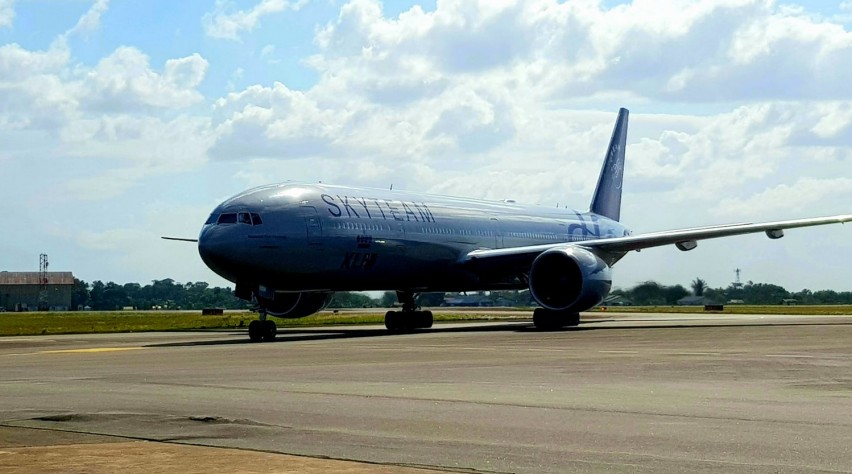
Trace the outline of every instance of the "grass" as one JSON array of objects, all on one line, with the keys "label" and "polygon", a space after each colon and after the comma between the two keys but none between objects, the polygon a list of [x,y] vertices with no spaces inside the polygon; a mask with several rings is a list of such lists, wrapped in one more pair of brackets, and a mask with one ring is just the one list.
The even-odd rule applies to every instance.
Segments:
[{"label": "grass", "polygon": [[[725,305],[723,311],[708,312],[708,314],[778,314],[801,315],[852,315],[852,305]],[[698,313],[704,313],[703,306],[652,306],[622,307],[607,307],[605,311],[624,313],[671,313],[675,314]]]},{"label": "grass", "polygon": [[[191,330],[210,329],[231,329],[246,328],[251,321],[257,318],[256,314],[248,311],[228,312],[220,316],[202,316],[200,311],[82,311],[80,312],[48,312],[0,313],[0,336],[63,334],[107,333],[130,332]],[[273,318],[279,328],[332,325],[384,324],[384,309],[358,311],[322,312],[308,317],[296,319]],[[476,314],[439,312],[434,315],[437,321],[483,320],[499,318],[484,312]]]},{"label": "grass", "polygon": [[[247,311],[228,312],[220,316],[202,316],[199,311],[129,311],[91,312],[46,312],[0,313],[0,336],[99,333],[245,328],[257,315]],[[380,309],[325,311],[308,317],[297,319],[274,318],[279,328],[334,325],[382,324],[385,310]],[[435,321],[452,321],[530,319],[532,308],[437,308],[433,310]],[[769,306],[731,305],[724,308],[723,314],[784,314],[807,315],[852,315],[852,305],[798,306]],[[704,313],[703,307],[687,306],[649,306],[645,307],[610,307],[605,310],[596,310],[589,312],[603,314],[608,312],[627,313]]]}]

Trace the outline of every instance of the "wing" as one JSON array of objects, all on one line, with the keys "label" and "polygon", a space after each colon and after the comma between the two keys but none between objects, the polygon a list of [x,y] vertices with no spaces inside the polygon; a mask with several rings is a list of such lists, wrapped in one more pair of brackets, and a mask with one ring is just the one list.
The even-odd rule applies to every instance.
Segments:
[{"label": "wing", "polygon": [[487,261],[494,263],[501,261],[517,263],[530,262],[540,253],[550,249],[566,246],[578,246],[613,254],[623,254],[629,251],[674,244],[682,250],[690,250],[697,245],[697,241],[701,240],[753,233],[765,232],[768,237],[775,239],[782,237],[785,229],[843,223],[852,221],[852,215],[840,215],[836,216],[760,223],[745,223],[713,226],[658,232],[639,235],[605,239],[590,240],[573,243],[561,243],[489,250],[475,250],[462,257],[462,262]]}]

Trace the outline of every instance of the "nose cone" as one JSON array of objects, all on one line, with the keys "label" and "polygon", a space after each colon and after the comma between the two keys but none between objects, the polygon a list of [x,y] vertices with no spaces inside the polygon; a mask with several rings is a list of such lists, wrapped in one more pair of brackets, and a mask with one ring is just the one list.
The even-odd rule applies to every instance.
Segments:
[{"label": "nose cone", "polygon": [[215,226],[205,226],[200,235],[198,241],[198,248],[199,254],[202,260],[209,268],[222,277],[231,281],[236,281],[232,256],[234,250],[224,235],[219,235]]}]

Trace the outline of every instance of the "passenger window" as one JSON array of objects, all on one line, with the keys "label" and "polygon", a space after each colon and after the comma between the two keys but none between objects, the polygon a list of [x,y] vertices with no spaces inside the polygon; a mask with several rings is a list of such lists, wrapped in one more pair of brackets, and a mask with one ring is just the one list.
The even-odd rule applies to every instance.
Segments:
[{"label": "passenger window", "polygon": [[251,218],[253,226],[254,225],[261,225],[263,222],[259,214],[255,213],[251,213]]},{"label": "passenger window", "polygon": [[220,215],[217,221],[218,224],[232,224],[237,222],[237,217],[236,213],[225,213]]},{"label": "passenger window", "polygon": [[239,223],[243,224],[247,224],[251,225],[251,218],[249,213],[246,213],[242,212],[238,214],[238,219]]}]

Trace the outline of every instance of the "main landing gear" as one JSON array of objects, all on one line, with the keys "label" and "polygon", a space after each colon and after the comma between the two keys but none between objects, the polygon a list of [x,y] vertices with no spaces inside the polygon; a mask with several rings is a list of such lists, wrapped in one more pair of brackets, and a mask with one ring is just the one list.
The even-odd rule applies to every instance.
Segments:
[{"label": "main landing gear", "polygon": [[267,342],[275,340],[277,329],[275,322],[271,320],[267,319],[267,313],[265,309],[261,308],[258,311],[260,319],[251,321],[248,328],[249,337],[252,342]]},{"label": "main landing gear", "polygon": [[388,330],[392,332],[404,332],[411,331],[415,329],[427,329],[432,327],[433,321],[433,316],[431,311],[418,311],[415,301],[415,295],[413,292],[397,291],[397,297],[402,306],[402,311],[388,311],[385,316],[385,325]]},{"label": "main landing gear", "polygon": [[567,326],[575,326],[579,325],[580,319],[579,313],[575,312],[549,310],[544,308],[536,308],[533,314],[533,322],[537,330],[550,331],[557,330]]}]

